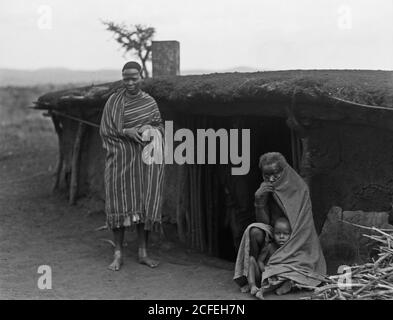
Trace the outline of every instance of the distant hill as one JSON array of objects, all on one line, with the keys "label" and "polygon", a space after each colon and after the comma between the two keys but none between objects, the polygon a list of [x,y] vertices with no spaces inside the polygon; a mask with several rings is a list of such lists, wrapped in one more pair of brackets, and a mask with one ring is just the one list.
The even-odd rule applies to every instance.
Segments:
[{"label": "distant hill", "polygon": [[264,71],[266,70],[249,67],[244,66],[241,66],[237,67],[233,67],[235,68],[217,70],[207,69],[198,69],[182,70],[181,73],[183,75],[196,75],[214,73],[218,73],[237,72],[249,72]]},{"label": "distant hill", "polygon": [[72,70],[63,68],[47,68],[49,69],[27,70],[0,69],[0,86],[28,86],[52,84],[56,85],[72,83],[98,83],[114,81],[119,79],[120,75],[118,70],[107,70],[85,71]]},{"label": "distant hill", "polygon": [[[46,85],[50,84],[55,85],[61,85],[74,83],[83,84],[101,83],[115,81],[121,78],[119,70],[113,70],[109,69],[86,71],[66,69],[67,68],[44,68],[46,69],[30,70],[0,69],[0,87],[9,86],[25,86]],[[254,68],[246,67],[237,67],[232,69],[220,70],[211,70],[207,69],[203,70],[199,69],[191,70],[182,70],[181,74],[183,75],[215,73],[216,72],[251,72],[258,71]]]}]

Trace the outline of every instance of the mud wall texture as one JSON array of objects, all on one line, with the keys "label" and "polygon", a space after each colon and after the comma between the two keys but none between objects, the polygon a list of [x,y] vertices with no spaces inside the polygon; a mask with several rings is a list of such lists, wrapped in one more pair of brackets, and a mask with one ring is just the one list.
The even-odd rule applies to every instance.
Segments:
[{"label": "mud wall texture", "polygon": [[321,122],[309,129],[309,146],[311,170],[311,192],[316,228],[320,231],[326,218],[327,214],[332,206],[338,206],[347,211],[361,210],[366,211],[388,211],[391,207],[393,191],[393,134],[389,131],[372,127],[342,124],[334,122]]}]

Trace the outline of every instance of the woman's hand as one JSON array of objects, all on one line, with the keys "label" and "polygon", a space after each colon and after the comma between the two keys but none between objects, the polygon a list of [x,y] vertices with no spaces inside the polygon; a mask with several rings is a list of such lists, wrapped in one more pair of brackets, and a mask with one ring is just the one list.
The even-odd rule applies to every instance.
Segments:
[{"label": "woman's hand", "polygon": [[138,129],[138,132],[142,134],[145,130],[152,129],[153,129],[153,126],[149,125],[144,125]]},{"label": "woman's hand", "polygon": [[272,184],[267,182],[263,182],[258,190],[256,191],[255,196],[255,200],[262,204],[266,204],[268,196],[269,193],[274,191],[273,185]]},{"label": "woman's hand", "polygon": [[136,142],[142,144],[142,138],[137,128],[126,128],[128,129],[123,129],[123,133],[132,139]]}]

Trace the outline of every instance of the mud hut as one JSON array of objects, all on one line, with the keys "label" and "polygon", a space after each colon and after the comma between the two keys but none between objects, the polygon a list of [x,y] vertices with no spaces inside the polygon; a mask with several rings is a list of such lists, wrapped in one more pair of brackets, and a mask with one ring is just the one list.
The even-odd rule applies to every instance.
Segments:
[{"label": "mud hut", "polygon": [[[338,206],[345,210],[386,211],[391,207],[393,188],[393,71],[311,70],[246,73],[231,73],[190,76],[161,77],[145,81],[143,89],[156,99],[164,120],[172,120],[177,128],[188,128],[192,130],[199,128],[249,128],[251,135],[250,149],[251,157],[250,169],[247,175],[230,175],[231,165],[195,164],[177,165],[167,163],[163,212],[165,225],[176,227],[178,238],[189,246],[219,257],[233,259],[238,241],[246,225],[254,220],[253,195],[262,178],[257,166],[259,154],[269,151],[278,151],[284,154],[292,165],[308,182],[311,192],[315,224],[319,233],[331,207]],[[80,197],[90,196],[102,202],[104,198],[103,172],[104,168],[104,153],[97,128],[106,99],[121,86],[121,81],[45,94],[38,99],[34,108],[47,110],[47,115],[51,116],[59,141],[59,152],[55,188],[68,193],[72,204]]]}]

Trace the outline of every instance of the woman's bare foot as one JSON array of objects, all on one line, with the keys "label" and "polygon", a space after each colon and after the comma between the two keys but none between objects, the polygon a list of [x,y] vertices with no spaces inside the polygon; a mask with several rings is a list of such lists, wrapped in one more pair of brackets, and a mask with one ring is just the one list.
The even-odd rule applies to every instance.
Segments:
[{"label": "woman's bare foot", "polygon": [[149,258],[148,256],[139,256],[139,260],[138,258],[140,264],[144,264],[152,268],[154,268],[158,266],[159,264],[159,262]]},{"label": "woman's bare foot", "polygon": [[290,292],[293,286],[293,284],[291,280],[286,280],[280,287],[276,289],[275,293],[278,295],[282,295]]},{"label": "woman's bare foot", "polygon": [[251,295],[255,295],[259,290],[259,289],[256,285],[252,285],[250,289],[250,293]]},{"label": "woman's bare foot", "polygon": [[249,284],[247,284],[243,286],[240,288],[240,290],[242,293],[246,293],[250,292],[250,288]]},{"label": "woman's bare foot", "polygon": [[116,250],[114,254],[114,259],[112,263],[110,264],[108,268],[113,271],[119,271],[123,263],[122,254],[120,250]]},{"label": "woman's bare foot", "polygon": [[259,300],[264,300],[263,291],[261,288],[260,290],[257,290],[259,291],[255,294],[256,298],[261,299]]}]

